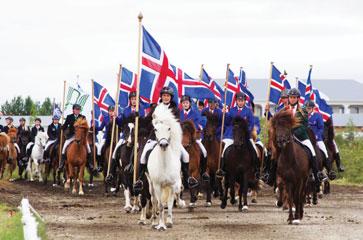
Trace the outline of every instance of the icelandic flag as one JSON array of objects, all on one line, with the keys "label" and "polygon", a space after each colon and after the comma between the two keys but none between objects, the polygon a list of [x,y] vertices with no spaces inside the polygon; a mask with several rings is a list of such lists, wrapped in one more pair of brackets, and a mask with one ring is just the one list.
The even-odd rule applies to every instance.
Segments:
[{"label": "icelandic flag", "polygon": [[192,98],[201,99],[205,99],[214,97],[213,93],[209,88],[207,84],[197,79],[191,77],[181,69],[171,65],[172,68],[175,74],[175,80],[177,87],[178,96],[180,99],[183,95],[187,95]]},{"label": "icelandic flag", "polygon": [[247,105],[254,101],[254,97],[253,95],[248,88],[247,85],[246,75],[243,69],[241,67],[240,72],[240,74],[238,79],[241,91],[246,94],[247,98]]},{"label": "icelandic flag", "polygon": [[208,74],[203,67],[201,73],[200,79],[201,77],[201,82],[205,83],[212,92],[214,95],[214,96],[219,103],[223,103],[224,101],[224,91],[220,85],[208,75]]},{"label": "icelandic flag", "polygon": [[311,81],[311,77],[312,67],[310,67],[310,68],[306,84],[305,95],[305,101],[309,100],[309,99],[313,101],[315,101],[315,95],[313,89],[312,83]]},{"label": "icelandic flag", "polygon": [[102,122],[104,117],[108,115],[108,108],[109,106],[113,106],[115,105],[115,101],[113,99],[110,95],[107,89],[95,81],[94,82],[94,97],[93,101],[95,114],[95,121],[98,121],[98,125]]},{"label": "icelandic flag", "polygon": [[298,80],[298,89],[300,93],[301,96],[300,97],[299,101],[300,105],[303,105],[305,101],[305,94],[306,88],[306,84],[300,80]]},{"label": "icelandic flag", "polygon": [[[176,93],[177,93],[178,87],[176,83],[176,77],[172,67],[169,61],[165,52],[147,30],[143,26],[143,34],[141,63],[140,90],[140,96],[150,103],[157,103],[159,99],[159,94],[161,90],[164,86],[169,86],[173,88]],[[175,93],[173,101],[177,103],[178,101],[178,94],[176,94]]]},{"label": "icelandic flag", "polygon": [[269,88],[270,94],[269,101],[271,104],[275,104],[278,105],[279,103],[280,98],[281,94],[281,91],[285,89],[291,89],[291,87],[289,83],[286,78],[286,73],[285,71],[283,75],[273,64],[272,67],[272,72],[270,82],[270,90]]},{"label": "icelandic flag", "polygon": [[328,119],[332,117],[333,112],[331,106],[324,100],[326,99],[321,98],[320,93],[317,89],[314,89],[313,91],[315,95],[315,104],[317,108],[318,111],[322,114],[324,122],[328,120]]},{"label": "icelandic flag", "polygon": [[239,79],[236,79],[232,70],[228,68],[228,75],[226,87],[226,105],[227,105],[231,108],[235,106],[236,102],[235,100],[235,96],[239,91],[240,93],[240,86],[238,80]]}]

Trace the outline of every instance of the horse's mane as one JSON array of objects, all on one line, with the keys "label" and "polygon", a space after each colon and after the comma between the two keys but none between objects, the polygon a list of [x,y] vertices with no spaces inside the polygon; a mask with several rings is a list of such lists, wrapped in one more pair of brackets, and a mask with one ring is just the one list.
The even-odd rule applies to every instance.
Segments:
[{"label": "horse's mane", "polygon": [[196,129],[194,124],[192,120],[186,120],[181,123],[182,128],[183,132],[184,130],[191,133],[192,137],[192,142],[195,142],[196,136]]},{"label": "horse's mane", "polygon": [[209,122],[213,124],[218,124],[218,115],[214,113],[211,113],[207,111],[203,113],[204,117],[205,115],[207,119],[207,123]]},{"label": "horse's mane", "polygon": [[289,110],[282,110],[274,115],[271,121],[271,125],[274,129],[275,128],[278,126],[284,126],[290,129],[294,127],[299,124],[299,121],[293,116],[291,111]]},{"label": "horse's mane", "polygon": [[153,119],[152,123],[153,123],[154,127],[158,122],[161,122],[167,124],[171,129],[171,144],[175,149],[180,147],[182,140],[182,130],[179,122],[175,117],[171,110],[167,106],[163,104],[159,104],[155,109],[155,110],[152,115]]},{"label": "horse's mane", "polygon": [[79,118],[79,120],[78,118],[74,124],[74,127],[87,128],[87,129],[89,128],[88,125],[87,120],[82,118]]},{"label": "horse's mane", "polygon": [[10,128],[8,131],[8,135],[11,136],[13,136],[17,134],[17,129],[15,128]]},{"label": "horse's mane", "polygon": [[0,146],[4,147],[5,146],[9,144],[10,140],[10,138],[6,133],[2,132],[1,134],[0,132]]},{"label": "horse's mane", "polygon": [[232,123],[232,125],[236,125],[241,129],[243,130],[246,142],[247,141],[249,141],[248,128],[248,123],[246,119],[240,117],[236,117],[236,119],[235,117]]}]

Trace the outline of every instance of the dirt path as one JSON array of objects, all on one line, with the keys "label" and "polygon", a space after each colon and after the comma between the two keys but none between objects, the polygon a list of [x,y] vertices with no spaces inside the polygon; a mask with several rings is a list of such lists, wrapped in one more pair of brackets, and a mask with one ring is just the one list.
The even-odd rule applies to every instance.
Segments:
[{"label": "dirt path", "polygon": [[39,184],[19,181],[12,183],[0,180],[0,202],[5,202],[14,205],[18,205],[22,196],[28,196],[31,203],[41,214],[46,219],[48,239],[108,239],[210,239],[316,239],[363,239],[363,188],[351,187],[332,186],[332,194],[323,198],[317,207],[305,208],[306,213],[301,226],[292,226],[287,224],[288,213],[274,207],[274,199],[270,188],[263,190],[258,200],[258,204],[250,204],[249,213],[241,213],[237,211],[237,207],[228,206],[225,210],[219,208],[220,201],[215,199],[211,208],[202,207],[203,202],[199,201],[200,206],[192,213],[185,209],[175,209],[174,214],[174,227],[165,232],[157,232],[151,229],[150,225],[141,226],[136,223],[140,214],[127,214],[122,210],[123,198],[119,197],[103,197],[101,185],[93,189],[86,189],[86,195],[82,197],[73,196],[69,193],[64,193],[63,189]]}]

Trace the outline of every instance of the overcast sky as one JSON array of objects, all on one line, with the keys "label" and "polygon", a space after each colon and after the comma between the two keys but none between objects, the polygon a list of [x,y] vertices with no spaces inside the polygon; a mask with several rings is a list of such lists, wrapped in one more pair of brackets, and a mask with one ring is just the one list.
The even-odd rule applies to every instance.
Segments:
[{"label": "overcast sky", "polygon": [[144,15],[143,24],[165,50],[171,63],[182,68],[191,76],[198,77],[201,63],[205,64],[206,69],[213,78],[224,78],[226,64],[230,63],[233,70],[237,73],[240,66],[244,66],[248,78],[267,78],[269,73],[269,64],[272,60],[279,69],[286,69],[291,80],[297,76],[306,80],[309,64],[314,64],[313,79],[342,78],[363,81],[363,1],[314,0],[310,1],[268,0],[184,0],[180,1],[166,0],[125,1],[121,0],[64,0],[60,1],[46,0],[15,0],[2,2],[0,10],[0,80],[1,86],[0,103],[17,95],[29,95],[39,100],[49,96],[60,100],[62,95],[63,80],[75,80],[79,74],[81,84],[89,89],[91,77],[102,83],[114,94],[116,83],[116,74],[120,63],[136,72],[138,27],[137,16],[141,10]]}]

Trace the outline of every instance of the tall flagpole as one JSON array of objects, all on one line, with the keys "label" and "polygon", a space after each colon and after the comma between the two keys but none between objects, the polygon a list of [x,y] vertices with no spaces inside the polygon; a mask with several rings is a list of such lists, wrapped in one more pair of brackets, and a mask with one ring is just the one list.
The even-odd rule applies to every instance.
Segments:
[{"label": "tall flagpole", "polygon": [[202,80],[202,76],[204,64],[201,64],[200,72],[199,79],[201,82]]},{"label": "tall flagpole", "polygon": [[61,125],[62,125],[60,133],[59,151],[59,157],[58,155],[59,160],[58,164],[60,165],[62,152],[63,136],[63,126],[64,116],[65,100],[66,83],[66,80],[64,80],[63,95],[62,102],[62,106],[61,121]]},{"label": "tall flagpole", "polygon": [[94,81],[95,80],[91,79],[92,89],[92,128],[93,146],[93,166],[96,166],[96,140],[95,123],[95,116],[94,99]]},{"label": "tall flagpole", "polygon": [[142,23],[143,16],[141,12],[140,12],[138,16],[139,25],[138,40],[138,72],[136,80],[136,109],[135,126],[134,137],[135,141],[134,146],[134,155],[133,163],[134,165],[133,180],[134,184],[136,182],[137,174],[137,162],[138,156],[137,152],[138,142],[138,136],[139,116],[139,107],[140,87],[141,67],[141,51]]},{"label": "tall flagpole", "polygon": [[[270,91],[271,84],[272,74],[273,62],[271,62],[270,65],[270,70],[268,84],[267,96],[266,105],[269,105]],[[268,121],[268,112],[266,112],[266,121]]]},{"label": "tall flagpole", "polygon": [[122,66],[120,63],[119,68],[119,70],[117,76],[117,86],[116,91],[117,89],[116,96],[115,105],[114,116],[112,119],[111,139],[110,145],[110,149],[108,158],[108,162],[107,175],[108,177],[110,172],[111,161],[113,150],[113,145],[114,141],[115,133],[116,117],[118,116],[118,107],[119,101],[120,83],[120,79],[122,75]]},{"label": "tall flagpole", "polygon": [[226,77],[224,87],[224,100],[223,107],[222,122],[221,129],[220,144],[218,158],[218,165],[219,169],[221,168],[220,164],[221,160],[222,148],[222,143],[224,132],[225,112],[226,114],[226,91],[228,82],[228,78],[229,72],[230,64],[227,64]]}]

